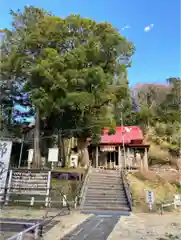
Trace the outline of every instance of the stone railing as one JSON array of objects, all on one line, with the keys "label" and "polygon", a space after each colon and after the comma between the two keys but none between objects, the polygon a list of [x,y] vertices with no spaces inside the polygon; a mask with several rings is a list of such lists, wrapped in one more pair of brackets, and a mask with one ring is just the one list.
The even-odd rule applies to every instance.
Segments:
[{"label": "stone railing", "polygon": [[90,164],[87,170],[87,173],[85,175],[83,179],[83,183],[81,188],[80,191],[78,198],[78,205],[80,205],[80,207],[83,203],[84,197],[84,193],[85,193],[88,180],[90,172],[91,172],[91,168],[92,168]]},{"label": "stone railing", "polygon": [[128,202],[130,209],[131,212],[133,207],[133,202],[131,190],[126,174],[126,173],[122,168],[121,172],[121,176],[123,184],[124,189]]}]

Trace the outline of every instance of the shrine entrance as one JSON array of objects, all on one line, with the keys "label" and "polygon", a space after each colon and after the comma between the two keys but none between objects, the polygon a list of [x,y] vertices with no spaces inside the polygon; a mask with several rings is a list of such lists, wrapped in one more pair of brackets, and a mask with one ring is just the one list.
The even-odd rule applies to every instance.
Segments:
[{"label": "shrine entrance", "polygon": [[96,169],[101,167],[105,168],[118,169],[124,168],[125,169],[143,169],[148,170],[148,154],[149,144],[145,142],[143,134],[139,126],[118,126],[115,130],[115,134],[109,135],[109,130],[105,128],[103,134],[101,137],[100,142],[96,145],[92,145],[92,164]]},{"label": "shrine entrance", "polygon": [[122,165],[123,156],[123,152],[120,147],[121,146],[108,145],[104,145],[99,147],[98,156],[97,168],[98,167],[113,169],[120,168]]}]

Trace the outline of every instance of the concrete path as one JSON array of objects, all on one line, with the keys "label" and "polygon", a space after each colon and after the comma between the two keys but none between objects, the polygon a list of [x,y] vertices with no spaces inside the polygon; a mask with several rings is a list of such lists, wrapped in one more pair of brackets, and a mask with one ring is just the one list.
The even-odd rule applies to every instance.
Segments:
[{"label": "concrete path", "polygon": [[45,234],[43,239],[46,240],[51,240],[49,239],[57,240],[64,239],[65,236],[78,227],[81,223],[85,221],[89,218],[91,217],[91,215],[87,215],[81,214],[80,213],[75,211],[76,212],[72,212],[71,215],[63,216],[60,219],[59,223],[55,225],[52,229]]},{"label": "concrete path", "polygon": [[103,240],[107,239],[110,234],[117,223],[119,221],[119,217],[117,216],[104,216],[94,215],[82,223],[74,230],[62,238],[62,240],[94,240]]}]

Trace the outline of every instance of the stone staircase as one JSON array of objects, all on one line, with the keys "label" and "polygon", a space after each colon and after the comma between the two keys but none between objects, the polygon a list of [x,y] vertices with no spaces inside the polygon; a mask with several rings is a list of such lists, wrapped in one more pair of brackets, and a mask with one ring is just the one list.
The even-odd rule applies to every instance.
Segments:
[{"label": "stone staircase", "polygon": [[127,199],[125,192],[124,187],[120,173],[120,171],[116,170],[110,170],[98,169],[92,168],[87,180],[87,182],[83,196],[81,204],[81,208],[83,212],[92,213],[129,213],[130,211],[129,205]]}]

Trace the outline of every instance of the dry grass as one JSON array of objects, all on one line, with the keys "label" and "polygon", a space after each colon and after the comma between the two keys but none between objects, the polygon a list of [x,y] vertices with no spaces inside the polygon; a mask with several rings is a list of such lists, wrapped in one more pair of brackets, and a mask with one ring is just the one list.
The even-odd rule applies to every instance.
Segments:
[{"label": "dry grass", "polygon": [[151,144],[148,154],[148,157],[151,162],[151,164],[155,164],[160,163],[164,164],[169,162],[170,161],[170,157],[171,157],[168,151],[169,150],[162,149],[159,145]]},{"label": "dry grass", "polygon": [[146,190],[150,190],[154,192],[155,197],[155,201],[154,208],[156,211],[157,205],[166,200],[172,200],[174,195],[178,192],[178,188],[176,184],[177,180],[178,179],[176,175],[172,175],[170,176],[168,172],[163,175],[158,174],[154,172],[148,172],[140,173],[142,172],[137,172],[128,175],[128,179],[130,183],[132,191],[134,204],[135,207],[144,211],[148,209],[146,201]]}]

